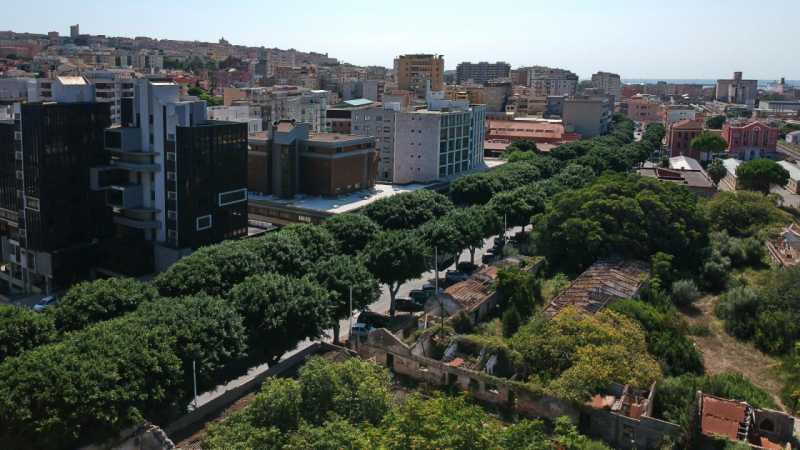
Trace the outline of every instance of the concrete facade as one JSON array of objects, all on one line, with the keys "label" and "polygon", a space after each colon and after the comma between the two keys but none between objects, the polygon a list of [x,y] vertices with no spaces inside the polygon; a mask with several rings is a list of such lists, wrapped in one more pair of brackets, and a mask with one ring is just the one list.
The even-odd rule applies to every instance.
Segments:
[{"label": "concrete facade", "polygon": [[486,62],[473,63],[469,62],[463,62],[457,65],[456,74],[456,80],[459,85],[470,81],[477,84],[486,85],[491,80],[509,78],[511,68],[510,64],[503,62],[490,63]]},{"label": "concrete facade", "polygon": [[751,108],[754,108],[758,95],[757,80],[748,80],[742,78],[742,72],[734,72],[733,79],[718,79],[716,85],[716,94],[715,99],[722,102],[745,105]]},{"label": "concrete facade", "polygon": [[399,56],[395,61],[395,72],[397,80],[398,89],[415,92],[419,97],[424,96],[428,83],[430,84],[430,89],[434,91],[442,91],[444,84],[444,58],[442,55],[424,54],[409,54]]},{"label": "concrete facade", "polygon": [[578,133],[584,138],[590,138],[608,133],[613,114],[613,105],[608,97],[573,97],[564,100],[562,118],[567,131]]},{"label": "concrete facade", "polygon": [[607,94],[614,96],[616,100],[620,99],[621,91],[621,80],[618,74],[600,71],[592,75],[591,81],[594,88],[601,89]]}]

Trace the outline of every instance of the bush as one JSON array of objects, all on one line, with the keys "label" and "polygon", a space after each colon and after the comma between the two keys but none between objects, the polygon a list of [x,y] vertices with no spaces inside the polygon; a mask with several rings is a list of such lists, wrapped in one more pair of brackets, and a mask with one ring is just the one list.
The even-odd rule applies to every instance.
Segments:
[{"label": "bush", "polygon": [[671,296],[672,301],[678,306],[688,306],[692,304],[700,298],[700,292],[695,284],[693,280],[680,280],[672,283]]},{"label": "bush", "polygon": [[453,319],[453,327],[455,332],[461,334],[467,334],[473,331],[474,326],[468,314],[464,311],[460,311]]},{"label": "bush", "polygon": [[752,338],[755,334],[755,327],[756,323],[753,319],[757,316],[760,300],[757,293],[749,287],[744,286],[733,288],[722,295],[715,309],[716,316],[725,321],[725,328],[728,333],[740,339],[747,340]]},{"label": "bush", "polygon": [[706,287],[710,290],[719,292],[723,290],[727,287],[731,265],[730,259],[721,255],[719,251],[714,250],[703,264],[701,270],[701,275]]}]

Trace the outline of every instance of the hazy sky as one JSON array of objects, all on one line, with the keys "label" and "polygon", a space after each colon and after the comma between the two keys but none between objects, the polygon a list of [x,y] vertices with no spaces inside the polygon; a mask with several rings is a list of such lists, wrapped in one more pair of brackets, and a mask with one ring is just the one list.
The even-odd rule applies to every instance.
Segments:
[{"label": "hazy sky", "polygon": [[536,64],[569,68],[584,78],[598,70],[617,72],[624,78],[708,78],[729,77],[734,70],[742,70],[746,78],[771,79],[800,79],[800,26],[797,21],[800,0],[774,0],[764,3],[752,0],[512,0],[498,1],[476,0],[305,0],[301,1],[271,0],[138,0],[111,2],[104,0],[40,0],[33,2],[18,0],[1,0],[0,29],[35,32],[59,31],[66,36],[69,24],[80,23],[82,33],[116,36],[146,36],[171,39],[215,41],[222,36],[235,44],[319,51],[355,64],[391,66],[394,56],[404,53],[421,52],[444,54],[448,70],[463,61],[502,60],[516,66]]}]

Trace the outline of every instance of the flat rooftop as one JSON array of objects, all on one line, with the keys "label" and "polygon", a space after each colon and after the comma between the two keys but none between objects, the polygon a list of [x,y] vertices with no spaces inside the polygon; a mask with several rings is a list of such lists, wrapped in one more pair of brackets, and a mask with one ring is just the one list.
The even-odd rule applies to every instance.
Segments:
[{"label": "flat rooftop", "polygon": [[349,134],[327,133],[310,133],[308,141],[315,142],[342,142],[357,141],[370,140],[373,138],[368,136],[362,136]]},{"label": "flat rooftop", "polygon": [[411,184],[407,185],[377,184],[372,188],[359,191],[333,198],[298,195],[291,199],[284,199],[271,195],[260,195],[249,193],[248,199],[252,201],[262,201],[291,207],[337,214],[353,211],[361,208],[380,199],[390,197],[401,193],[416,191],[431,186],[430,184]]}]

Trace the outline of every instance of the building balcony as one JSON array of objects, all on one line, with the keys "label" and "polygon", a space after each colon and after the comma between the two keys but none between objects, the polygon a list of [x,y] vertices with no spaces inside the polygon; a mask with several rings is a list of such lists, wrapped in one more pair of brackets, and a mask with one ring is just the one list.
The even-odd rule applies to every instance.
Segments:
[{"label": "building balcony", "polygon": [[158,164],[150,162],[145,162],[116,159],[111,161],[111,166],[117,168],[122,169],[133,172],[140,172],[153,173],[161,171],[161,166]]},{"label": "building balcony", "polygon": [[119,127],[113,127],[105,130],[104,140],[106,149],[113,152],[125,152],[142,153],[142,148],[141,131],[139,128]]},{"label": "building balcony", "polygon": [[117,185],[113,185],[108,187],[106,201],[107,205],[117,208],[124,209],[130,209],[141,208],[143,205],[143,188],[139,185],[127,185],[123,186]]},{"label": "building balcony", "polygon": [[140,219],[127,217],[125,216],[117,215],[113,217],[113,222],[116,224],[125,226],[136,229],[143,230],[152,230],[159,229],[161,225],[159,221],[150,219]]}]

